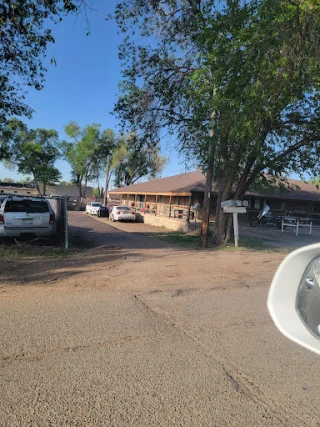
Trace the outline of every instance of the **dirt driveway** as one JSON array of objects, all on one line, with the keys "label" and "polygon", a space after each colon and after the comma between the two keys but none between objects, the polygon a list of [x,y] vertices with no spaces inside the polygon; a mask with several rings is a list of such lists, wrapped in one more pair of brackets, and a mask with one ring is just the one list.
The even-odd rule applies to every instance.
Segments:
[{"label": "dirt driveway", "polygon": [[[276,227],[268,227],[260,226],[255,228],[246,223],[240,223],[239,234],[240,232],[240,239],[243,237],[258,238],[268,247],[282,249],[288,251],[310,244],[320,242],[320,227],[315,227],[313,228],[311,237],[309,234],[309,229],[303,227],[297,237],[292,227],[287,227],[283,233]],[[112,223],[106,218],[101,218],[93,217],[95,220],[112,227],[112,229],[108,228],[109,233],[117,233],[117,230],[140,235],[151,235],[155,233],[161,233],[165,234],[169,230],[141,223],[119,222]],[[70,220],[73,225],[74,212],[71,212]],[[84,221],[83,214],[79,220],[79,226]],[[190,224],[190,232],[194,232],[194,228],[193,224]],[[148,239],[143,241],[145,246],[149,244]],[[200,224],[197,224],[197,230],[200,230]]]},{"label": "dirt driveway", "polygon": [[99,244],[97,248],[66,258],[4,260],[0,284],[0,324],[1,332],[0,352],[0,424],[6,426],[215,426],[319,426],[320,388],[318,378],[320,367],[319,358],[282,337],[272,324],[266,309],[266,299],[271,278],[285,253],[189,251],[146,237],[139,224],[111,224],[102,219],[93,219],[80,212],[70,212],[70,223]]}]

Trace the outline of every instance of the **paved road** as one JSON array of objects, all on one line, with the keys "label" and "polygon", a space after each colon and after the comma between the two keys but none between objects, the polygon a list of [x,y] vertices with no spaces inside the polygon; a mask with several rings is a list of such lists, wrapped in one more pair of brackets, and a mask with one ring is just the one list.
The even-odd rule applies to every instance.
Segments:
[{"label": "paved road", "polygon": [[91,238],[106,247],[80,258],[80,265],[73,259],[51,265],[50,274],[60,279],[52,283],[39,282],[0,288],[6,293],[0,293],[1,362],[0,369],[0,426],[7,426],[279,426],[318,426],[320,397],[319,375],[320,359],[282,337],[272,324],[266,310],[266,296],[271,276],[279,261],[280,254],[209,253],[184,251],[148,238],[141,233],[130,233],[118,229],[131,226],[127,224],[113,226],[74,212],[70,217],[72,227],[78,227]]}]

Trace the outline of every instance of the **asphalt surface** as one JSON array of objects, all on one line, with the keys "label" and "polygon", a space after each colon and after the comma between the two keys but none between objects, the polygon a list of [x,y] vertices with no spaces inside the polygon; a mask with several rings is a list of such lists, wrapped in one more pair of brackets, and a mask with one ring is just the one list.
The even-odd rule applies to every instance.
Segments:
[{"label": "asphalt surface", "polygon": [[47,285],[39,281],[0,287],[6,293],[0,293],[1,356],[0,361],[0,426],[275,426],[318,426],[320,397],[319,375],[320,361],[318,357],[285,339],[273,326],[266,309],[266,298],[272,274],[283,256],[279,254],[210,253],[186,251],[146,237],[156,229],[133,224],[111,224],[103,219],[93,219],[81,213],[70,213],[71,230],[77,230],[102,246],[96,250],[98,261],[88,255],[80,258],[81,266],[56,262],[49,272],[60,279]]}]

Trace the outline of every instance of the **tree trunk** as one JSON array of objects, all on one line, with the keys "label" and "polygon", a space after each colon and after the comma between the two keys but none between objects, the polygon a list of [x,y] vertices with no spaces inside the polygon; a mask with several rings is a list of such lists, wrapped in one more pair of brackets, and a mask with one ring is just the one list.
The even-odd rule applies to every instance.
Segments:
[{"label": "tree trunk", "polygon": [[202,216],[202,221],[200,235],[200,247],[205,248],[207,245],[208,233],[209,229],[210,207],[210,201],[212,190],[213,171],[214,163],[215,128],[216,124],[215,120],[216,114],[214,110],[211,117],[211,127],[209,140],[208,155],[208,159],[206,175],[206,182],[204,196]]},{"label": "tree trunk", "polygon": [[209,227],[210,207],[210,200],[212,187],[213,169],[213,164],[211,164],[208,168],[206,175],[206,182],[205,189],[203,206],[202,215],[202,221],[200,235],[200,247],[204,248],[205,247],[207,246],[208,232]]},{"label": "tree trunk", "polygon": [[84,178],[84,184],[82,190],[83,197],[86,197],[86,192],[88,179],[86,175]]},{"label": "tree trunk", "polygon": [[82,198],[82,177],[80,177],[78,182],[79,192],[79,197]]},{"label": "tree trunk", "polygon": [[110,178],[110,155],[107,156],[106,174],[105,188],[104,193],[104,203],[103,201],[104,206],[108,206],[107,205],[108,190]]},{"label": "tree trunk", "polygon": [[[219,187],[218,194],[216,210],[215,231],[213,238],[214,245],[220,245],[229,242],[232,235],[230,228],[232,225],[232,220],[231,215],[224,213],[221,208],[221,202],[229,199],[232,187],[232,183],[226,183],[223,179],[218,186]],[[231,218],[231,223],[229,222]]]},{"label": "tree trunk", "polygon": [[41,197],[42,195],[42,191],[41,193],[40,186],[38,180],[34,179],[35,183],[36,183],[36,187],[38,191],[38,193]]}]

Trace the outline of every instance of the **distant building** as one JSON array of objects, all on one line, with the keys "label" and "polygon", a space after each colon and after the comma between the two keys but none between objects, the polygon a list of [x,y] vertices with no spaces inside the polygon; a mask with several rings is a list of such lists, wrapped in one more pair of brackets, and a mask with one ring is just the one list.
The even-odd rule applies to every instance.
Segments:
[{"label": "distant building", "polygon": [[1,182],[0,180],[0,194],[14,194],[21,195],[34,196],[38,196],[38,191],[35,184],[30,184],[15,183]]},{"label": "distant building", "polygon": [[[46,188],[46,195],[48,196],[52,195],[63,196],[75,197],[79,197],[79,187],[76,185],[61,185],[57,184],[59,185],[47,185]],[[91,187],[87,187],[86,190],[86,197],[92,197],[93,195],[93,188]]]},{"label": "distant building", "polygon": [[[39,196],[37,188],[35,184],[9,183],[0,181],[0,194],[13,194],[31,196]],[[48,196],[53,195],[58,196],[79,197],[79,188],[75,185],[46,185],[46,195]],[[87,187],[86,192],[87,197],[93,197],[93,187]]]}]

